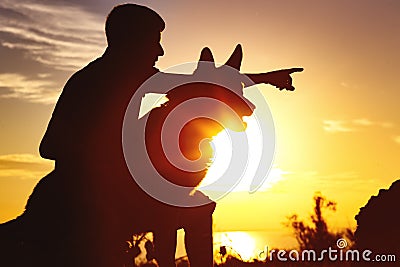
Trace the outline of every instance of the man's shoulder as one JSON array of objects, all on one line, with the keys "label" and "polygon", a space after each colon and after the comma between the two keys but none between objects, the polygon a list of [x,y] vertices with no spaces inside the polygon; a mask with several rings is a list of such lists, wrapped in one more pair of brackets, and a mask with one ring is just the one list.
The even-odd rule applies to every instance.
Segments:
[{"label": "man's shoulder", "polygon": [[68,80],[65,85],[57,102],[57,106],[65,106],[65,103],[76,102],[83,101],[87,94],[91,94],[90,89],[99,77],[105,77],[100,70],[101,66],[101,58],[99,58],[94,60],[87,65],[81,69],[75,72]]},{"label": "man's shoulder", "polygon": [[70,77],[69,82],[86,81],[92,81],[102,77],[103,72],[105,72],[105,65],[102,58],[101,57],[94,60],[89,63],[84,67],[77,71]]}]

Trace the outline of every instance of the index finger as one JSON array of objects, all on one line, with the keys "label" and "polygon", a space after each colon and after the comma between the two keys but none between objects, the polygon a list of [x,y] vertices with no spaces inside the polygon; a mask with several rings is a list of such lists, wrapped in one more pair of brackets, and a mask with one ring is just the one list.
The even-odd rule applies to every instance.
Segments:
[{"label": "index finger", "polygon": [[287,70],[289,74],[296,72],[301,72],[305,69],[303,68],[292,68]]}]

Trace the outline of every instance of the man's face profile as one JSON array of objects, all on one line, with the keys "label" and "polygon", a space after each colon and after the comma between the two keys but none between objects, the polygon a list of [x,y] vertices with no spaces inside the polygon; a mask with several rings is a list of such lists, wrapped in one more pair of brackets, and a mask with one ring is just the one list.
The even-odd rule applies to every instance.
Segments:
[{"label": "man's face profile", "polygon": [[148,36],[142,40],[135,43],[139,45],[138,46],[134,46],[130,49],[135,49],[137,53],[136,53],[140,61],[140,63],[147,67],[153,67],[160,57],[164,55],[164,50],[161,44],[161,32],[153,32],[155,33],[148,34]]}]

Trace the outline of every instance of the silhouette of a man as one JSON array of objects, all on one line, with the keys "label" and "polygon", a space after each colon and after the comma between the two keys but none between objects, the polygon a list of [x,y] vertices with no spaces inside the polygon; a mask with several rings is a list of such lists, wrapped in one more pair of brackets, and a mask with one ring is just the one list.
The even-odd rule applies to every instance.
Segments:
[{"label": "silhouette of a man", "polygon": [[[192,266],[213,266],[212,233],[212,216],[215,206],[214,202],[202,207],[192,208],[184,208],[174,207],[158,202],[140,190],[134,182],[126,166],[122,149],[122,125],[127,106],[137,88],[148,78],[158,72],[154,65],[158,58],[164,54],[160,41],[160,35],[166,25],[158,14],[149,8],[133,4],[125,4],[113,8],[106,21],[106,31],[108,46],[103,56],[97,59],[76,73],[68,80],[57,103],[46,132],[40,145],[40,153],[42,157],[55,160],[56,170],[44,181],[57,180],[58,188],[63,188],[65,198],[63,208],[69,216],[67,225],[72,228],[67,234],[72,236],[71,253],[73,262],[82,261],[89,266],[112,266],[118,264],[124,243],[134,231],[154,231],[156,258],[161,267],[174,266],[176,243],[176,230],[184,226],[186,249]],[[165,218],[161,224],[159,218]],[[194,136],[193,130],[190,135]]]},{"label": "silhouette of a man", "polygon": [[159,56],[164,54],[160,41],[160,35],[165,26],[163,19],[154,11],[146,7],[133,4],[124,4],[114,8],[108,16],[105,27],[108,45],[104,54],[76,73],[68,80],[56,105],[46,132],[40,145],[40,153],[42,157],[55,160],[55,169],[48,179],[57,180],[57,187],[64,193],[63,208],[68,215],[71,239],[70,249],[72,262],[79,261],[84,266],[117,266],[125,240],[129,239],[135,225],[140,224],[143,209],[142,205],[148,200],[146,194],[141,193],[128,172],[122,152],[122,124],[127,105],[135,91],[145,80],[158,71],[154,66]]}]

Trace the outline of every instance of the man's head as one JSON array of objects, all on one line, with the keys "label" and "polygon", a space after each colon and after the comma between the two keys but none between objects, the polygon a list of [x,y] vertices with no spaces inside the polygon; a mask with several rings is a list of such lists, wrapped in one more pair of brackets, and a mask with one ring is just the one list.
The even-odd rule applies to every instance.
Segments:
[{"label": "man's head", "polygon": [[163,55],[164,52],[160,44],[160,33],[165,29],[165,23],[161,16],[153,10],[144,6],[133,4],[123,4],[114,7],[107,17],[105,28],[108,45],[110,49],[124,54],[128,57],[133,54],[135,54],[136,58],[145,64],[150,63],[154,64],[158,57]]}]

